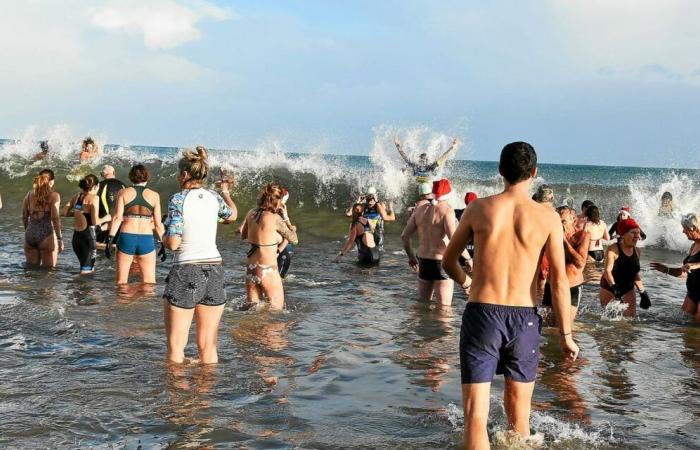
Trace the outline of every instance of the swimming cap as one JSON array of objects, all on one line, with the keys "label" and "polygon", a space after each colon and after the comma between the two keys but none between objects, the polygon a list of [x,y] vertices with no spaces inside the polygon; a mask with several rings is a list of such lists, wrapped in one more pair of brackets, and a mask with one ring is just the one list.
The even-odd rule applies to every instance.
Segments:
[{"label": "swimming cap", "polygon": [[430,184],[428,183],[419,183],[417,188],[419,196],[423,196],[428,195],[432,193],[432,188]]},{"label": "swimming cap", "polygon": [[622,236],[629,231],[635,229],[640,229],[639,225],[633,218],[628,218],[619,222],[618,223],[616,229],[618,235]]},{"label": "swimming cap", "polygon": [[467,192],[464,199],[465,203],[465,205],[468,205],[469,204],[478,198],[476,193],[472,192]]},{"label": "swimming cap", "polygon": [[433,182],[432,192],[434,195],[436,201],[441,201],[446,200],[450,197],[451,193],[452,195],[450,183],[448,179],[443,178],[443,179]]}]

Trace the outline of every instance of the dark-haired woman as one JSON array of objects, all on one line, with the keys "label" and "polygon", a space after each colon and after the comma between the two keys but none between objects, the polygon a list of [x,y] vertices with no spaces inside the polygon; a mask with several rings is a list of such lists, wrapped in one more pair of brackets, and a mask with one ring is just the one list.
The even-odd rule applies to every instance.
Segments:
[{"label": "dark-haired woman", "polygon": [[81,150],[79,157],[80,162],[85,162],[90,160],[99,155],[99,148],[95,142],[92,138],[88,136],[82,141]]},{"label": "dark-haired woman", "polygon": [[605,242],[610,239],[606,223],[600,218],[600,212],[598,207],[594,205],[590,205],[586,211],[587,222],[584,227],[584,230],[590,234],[590,244],[588,252],[589,257],[598,263],[604,261],[604,250],[603,246]]},{"label": "dark-haired woman", "polygon": [[365,205],[362,203],[356,203],[352,209],[352,222],[348,234],[347,240],[343,247],[335,259],[335,262],[340,262],[343,256],[349,252],[355,244],[357,248],[358,256],[358,263],[365,265],[370,265],[377,264],[380,259],[380,254],[375,239],[374,230],[370,221],[364,217]]},{"label": "dark-haired woman", "polygon": [[72,247],[79,261],[81,275],[88,274],[94,272],[96,256],[96,235],[95,226],[112,219],[108,214],[102,218],[98,218],[99,200],[96,194],[99,188],[99,180],[95,175],[89,174],[79,181],[80,193],[75,195],[64,208],[63,215],[69,217],[73,216],[74,224],[74,231],[72,241]]},{"label": "dark-haired woman", "polygon": [[54,191],[54,173],[49,169],[44,169],[33,181],[32,189],[24,198],[22,208],[22,220],[25,231],[24,249],[26,261],[28,265],[46,268],[56,267],[58,254],[64,247],[60,223],[60,195]]},{"label": "dark-haired woman", "polygon": [[156,283],[156,253],[154,231],[159,242],[164,232],[161,216],[160,196],[157,192],[145,187],[151,175],[143,164],[137,164],[129,171],[129,178],[133,186],[120,190],[117,199],[115,211],[110,227],[109,234],[106,241],[105,253],[108,259],[111,255],[111,244],[118,231],[119,233],[116,243],[117,250],[116,265],[116,284],[128,284],[129,273],[134,259],[138,264],[143,283]]},{"label": "dark-haired woman", "polygon": [[165,229],[164,245],[174,252],[173,265],[167,277],[164,295],[164,315],[167,340],[167,360],[174,363],[182,363],[192,321],[195,317],[196,329],[196,339],[200,362],[204,364],[218,363],[217,344],[218,328],[226,300],[224,285],[224,273],[221,256],[216,245],[216,234],[219,220],[234,221],[238,212],[229,193],[230,183],[222,179],[219,193],[204,187],[209,169],[205,147],[198,146],[196,151],[186,150],[178,164],[178,182],[183,190],[173,195],[169,203]]},{"label": "dark-haired woman", "polygon": [[693,242],[688,254],[683,261],[683,266],[676,268],[671,268],[664,264],[656,262],[651,263],[652,268],[665,274],[676,277],[682,278],[686,278],[686,283],[687,293],[681,308],[687,313],[694,316],[696,322],[700,323],[700,220],[696,215],[691,213],[684,216],[681,221],[683,232],[689,240]]},{"label": "dark-haired woman", "polygon": [[290,225],[278,214],[282,206],[283,190],[279,185],[270,183],[263,187],[257,201],[258,207],[248,212],[241,230],[242,238],[248,240],[250,244],[246,262],[246,278],[245,282],[248,306],[255,306],[265,297],[269,300],[271,309],[280,310],[284,307],[284,291],[277,264],[277,250],[281,242],[285,239],[292,244],[298,243],[295,227]]}]

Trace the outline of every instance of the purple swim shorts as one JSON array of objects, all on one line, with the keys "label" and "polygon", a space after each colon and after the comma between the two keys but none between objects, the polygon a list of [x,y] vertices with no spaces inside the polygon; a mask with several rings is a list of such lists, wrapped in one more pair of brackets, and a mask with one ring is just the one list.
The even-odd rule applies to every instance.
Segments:
[{"label": "purple swim shorts", "polygon": [[465,384],[491,382],[495,374],[502,374],[506,377],[518,382],[531,382],[536,379],[539,356],[539,343],[542,319],[535,307],[506,306],[493,304],[468,302],[463,315],[460,336],[461,383]]}]

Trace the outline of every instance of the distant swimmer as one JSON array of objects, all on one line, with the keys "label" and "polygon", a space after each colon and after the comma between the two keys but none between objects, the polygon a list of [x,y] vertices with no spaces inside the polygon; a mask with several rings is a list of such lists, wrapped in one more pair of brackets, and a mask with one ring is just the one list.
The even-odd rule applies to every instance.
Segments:
[{"label": "distant swimmer", "polygon": [[54,268],[57,263],[58,255],[64,248],[59,211],[61,201],[59,193],[54,191],[54,172],[49,169],[43,169],[33,181],[32,190],[28,192],[23,201],[22,208],[22,222],[25,230],[24,251],[27,264],[31,266],[39,266],[43,268]]},{"label": "distant swimmer", "polygon": [[468,278],[459,265],[458,258],[472,236],[475,244],[474,267],[470,298],[463,315],[460,342],[461,379],[464,414],[464,448],[469,449],[489,449],[487,426],[489,411],[491,382],[495,374],[505,374],[504,404],[509,428],[524,437],[529,437],[531,400],[538,369],[541,318],[537,315],[535,284],[539,267],[540,256],[544,251],[550,262],[550,279],[554,312],[559,319],[560,349],[568,358],[575,359],[579,350],[572,337],[570,322],[570,293],[566,270],[561,219],[551,207],[531,201],[529,187],[537,174],[537,157],[533,147],[523,141],[505,145],[500,157],[499,170],[504,179],[505,187],[502,193],[474,201],[464,213],[443,257],[443,267],[452,279],[460,285],[470,284]]},{"label": "distant swimmer", "polygon": [[541,184],[538,188],[534,195],[533,193],[532,199],[538,203],[547,205],[554,208],[554,192],[552,186],[545,184]]},{"label": "distant swimmer", "polygon": [[165,224],[164,245],[174,252],[173,265],[167,277],[163,297],[164,317],[167,341],[167,361],[174,363],[183,363],[185,359],[184,353],[188,340],[190,327],[194,317],[196,328],[196,339],[200,364],[218,363],[217,345],[219,324],[227,301],[224,283],[225,276],[221,256],[217,248],[216,241],[219,220],[236,221],[237,209],[230,195],[228,182],[220,183],[220,193],[203,187],[209,172],[206,149],[200,145],[194,150],[185,150],[178,164],[177,180],[182,190],[171,197],[168,208],[168,214]]},{"label": "distant swimmer", "polygon": [[600,298],[601,306],[606,307],[611,301],[616,299],[628,306],[622,315],[632,317],[636,315],[636,301],[634,289],[636,287],[640,295],[640,307],[644,309],[649,308],[651,304],[649,296],[645,289],[640,276],[640,249],[635,246],[640,239],[641,228],[634,219],[628,218],[617,223],[617,231],[619,235],[618,242],[614,245],[609,246],[606,252],[603,276],[600,281]]},{"label": "distant swimmer", "polygon": [[40,141],[40,152],[36,154],[35,154],[33,159],[36,161],[42,161],[47,159],[49,155],[49,146],[47,141],[43,140],[44,141]]},{"label": "distant swimmer", "polygon": [[673,195],[669,192],[664,192],[661,197],[661,204],[658,213],[660,217],[668,218],[672,218],[674,210],[673,203]]},{"label": "distant swimmer", "polygon": [[152,284],[156,283],[156,240],[160,242],[164,234],[164,227],[161,221],[161,206],[159,193],[145,186],[150,179],[150,171],[143,164],[135,164],[129,172],[129,178],[133,185],[118,191],[116,205],[105,243],[105,254],[107,258],[111,257],[111,244],[115,241],[117,250],[116,259],[116,284],[128,284],[129,273],[133,262],[138,263],[142,282]]},{"label": "distant swimmer", "polygon": [[604,260],[604,245],[610,238],[606,223],[601,218],[599,208],[594,205],[587,207],[587,222],[584,228],[590,235],[590,246],[588,252],[590,258],[599,263]]},{"label": "distant swimmer", "polygon": [[[454,210],[447,201],[451,194],[451,187],[448,179],[442,179],[434,182],[432,190],[433,201],[421,204],[415,208],[406,225],[401,235],[404,249],[408,257],[409,266],[418,273],[418,298],[422,301],[431,301],[435,295],[437,302],[441,305],[449,306],[452,302],[454,283],[441,267],[443,255],[449,241],[453,235],[456,228],[456,224]],[[418,252],[414,251],[411,240],[414,233],[418,234],[419,243]],[[468,293],[470,281],[469,277],[461,286]],[[460,254],[468,257],[465,246]]]},{"label": "distant swimmer", "polygon": [[[290,243],[286,238],[283,238],[278,247],[278,254],[277,259],[278,269],[281,277],[285,278],[288,273],[291,263],[292,257],[294,250],[294,244]],[[282,196],[281,207],[277,212],[290,229],[297,229],[292,224],[287,211],[287,202],[289,198],[289,193],[287,189],[283,189]]]},{"label": "distant swimmer", "polygon": [[[611,226],[609,230],[609,235],[611,239],[617,239],[620,237],[620,233],[617,230],[618,224],[622,221],[632,218],[631,213],[631,208],[626,206],[620,209],[618,213],[616,221]],[[640,233],[641,240],[645,240],[647,236],[641,228]]]},{"label": "distant swimmer", "polygon": [[283,309],[285,300],[282,281],[277,264],[277,250],[284,239],[293,244],[297,244],[298,240],[295,227],[291,225],[280,216],[279,211],[282,207],[283,189],[277,183],[269,183],[262,188],[257,200],[257,207],[249,211],[244,220],[241,236],[249,242],[250,247],[247,253],[245,277],[245,285],[248,307],[259,304],[265,298],[270,302],[270,309],[277,310]]},{"label": "distant swimmer", "polygon": [[411,160],[406,154],[402,148],[399,136],[395,136],[395,145],[397,150],[411,172],[415,177],[417,183],[428,182],[432,181],[432,178],[436,176],[437,169],[444,165],[444,163],[455,155],[458,148],[459,140],[454,138],[450,147],[433,162],[429,161],[426,153],[421,153],[417,162]]},{"label": "distant swimmer", "polygon": [[590,200],[584,200],[581,206],[581,210],[580,214],[576,218],[575,227],[577,231],[579,230],[583,230],[588,222],[588,209],[591,207],[596,205]]},{"label": "distant swimmer", "polygon": [[[101,172],[102,181],[100,181],[98,193],[99,203],[99,217],[101,218],[109,214],[114,217],[115,208],[116,206],[118,193],[126,187],[121,181],[116,178],[114,166],[108,165],[104,165]],[[110,222],[106,222],[98,230],[97,242],[104,242],[108,234]]]},{"label": "distant swimmer", "polygon": [[81,149],[81,153],[80,151],[79,158],[80,162],[86,162],[90,160],[99,155],[99,148],[95,142],[91,137],[86,137],[82,142]]},{"label": "distant swimmer", "polygon": [[700,323],[700,220],[696,214],[691,213],[684,216],[681,221],[683,232],[689,240],[693,242],[687,256],[683,259],[683,266],[675,268],[668,267],[667,265],[657,262],[652,262],[651,267],[658,271],[671,276],[681,278],[686,278],[686,287],[687,291],[686,296],[682,305],[682,310],[689,314],[694,316],[695,322]]},{"label": "distant swimmer", "polygon": [[111,220],[109,215],[102,218],[98,218],[99,200],[96,195],[99,188],[99,180],[95,175],[90,174],[78,181],[81,192],[72,197],[68,204],[64,206],[62,214],[67,217],[73,217],[74,229],[72,241],[72,246],[79,262],[79,273],[83,275],[93,273],[95,269],[96,255],[96,235],[95,228],[104,222]]},{"label": "distant swimmer", "polygon": [[357,249],[358,263],[362,265],[374,265],[379,263],[380,259],[380,254],[378,246],[375,240],[375,230],[370,220],[364,217],[365,204],[361,203],[357,203],[351,208],[352,220],[348,234],[347,240],[336,257],[334,262],[338,263],[355,245]]},{"label": "distant swimmer", "polygon": [[[574,322],[582,295],[584,281],[583,270],[587,261],[588,251],[590,244],[590,234],[584,230],[576,230],[575,225],[576,217],[572,210],[567,206],[561,206],[556,209],[560,216],[564,234],[563,244],[565,256],[565,266],[571,299],[571,306],[569,314],[571,328]],[[549,308],[552,308],[552,297],[550,283],[545,283],[542,305]],[[559,320],[556,314],[554,319]]]}]

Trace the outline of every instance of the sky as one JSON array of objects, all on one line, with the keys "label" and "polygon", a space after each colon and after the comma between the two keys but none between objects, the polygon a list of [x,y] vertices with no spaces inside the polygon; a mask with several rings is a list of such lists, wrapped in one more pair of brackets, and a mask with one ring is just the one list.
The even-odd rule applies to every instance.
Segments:
[{"label": "sky", "polygon": [[505,143],[524,139],[536,147],[541,162],[560,163],[700,168],[700,26],[700,2],[693,0],[601,0],[423,1],[401,0],[364,1],[68,0],[0,0],[0,137],[20,137],[32,126],[41,131],[65,125],[76,133],[100,136],[111,143],[174,146],[204,145],[216,148],[250,149],[274,140],[290,151],[367,155],[379,129],[407,130],[419,126],[463,140],[458,159],[496,160]]}]

